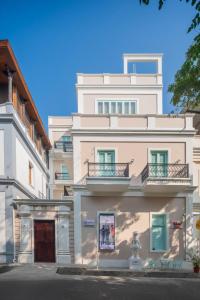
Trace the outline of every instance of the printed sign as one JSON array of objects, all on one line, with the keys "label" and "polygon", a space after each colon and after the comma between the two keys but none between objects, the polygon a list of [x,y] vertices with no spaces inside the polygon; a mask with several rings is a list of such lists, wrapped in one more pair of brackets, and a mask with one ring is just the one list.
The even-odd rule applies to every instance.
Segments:
[{"label": "printed sign", "polygon": [[84,226],[88,227],[92,226],[91,227],[95,226],[95,220],[90,219],[86,219],[85,221],[84,219]]},{"label": "printed sign", "polygon": [[104,214],[102,212],[99,216],[99,249],[102,250],[114,250],[115,248],[115,218],[114,214]]}]

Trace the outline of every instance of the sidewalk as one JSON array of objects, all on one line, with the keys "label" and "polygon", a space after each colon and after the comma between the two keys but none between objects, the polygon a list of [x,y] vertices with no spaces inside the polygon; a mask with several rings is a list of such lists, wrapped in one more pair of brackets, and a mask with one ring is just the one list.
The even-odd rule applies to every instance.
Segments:
[{"label": "sidewalk", "polygon": [[183,270],[150,270],[134,271],[127,269],[91,269],[86,266],[78,265],[71,265],[65,266],[54,264],[43,263],[39,264],[20,264],[0,265],[0,277],[11,278],[22,278],[27,279],[38,278],[47,278],[58,279],[64,278],[59,275],[66,275],[70,278],[77,277],[74,275],[79,275],[85,277],[91,276],[100,277],[109,277],[146,278],[177,278],[200,279],[200,273],[198,274],[193,273],[193,271]]}]

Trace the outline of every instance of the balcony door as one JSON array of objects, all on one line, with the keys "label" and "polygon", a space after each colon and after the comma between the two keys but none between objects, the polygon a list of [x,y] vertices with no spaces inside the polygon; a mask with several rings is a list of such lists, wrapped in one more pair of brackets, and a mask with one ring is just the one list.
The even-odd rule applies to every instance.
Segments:
[{"label": "balcony door", "polygon": [[61,138],[61,141],[64,142],[71,142],[71,136],[67,136],[63,135]]},{"label": "balcony door", "polygon": [[68,180],[69,178],[69,174],[68,169],[66,165],[62,164],[61,167],[62,179],[64,180]]},{"label": "balcony door", "polygon": [[99,171],[99,176],[110,177],[115,176],[115,151],[113,150],[99,150],[98,153]]},{"label": "balcony door", "polygon": [[155,177],[167,177],[168,173],[168,151],[151,151],[151,163],[150,172],[150,176]]}]

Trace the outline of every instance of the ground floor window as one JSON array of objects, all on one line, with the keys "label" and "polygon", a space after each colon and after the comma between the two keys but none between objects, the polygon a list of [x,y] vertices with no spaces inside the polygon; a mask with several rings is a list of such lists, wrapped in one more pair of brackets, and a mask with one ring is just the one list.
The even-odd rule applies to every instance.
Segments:
[{"label": "ground floor window", "polygon": [[100,213],[99,216],[99,250],[111,250],[111,251],[115,249],[115,217],[114,213]]},{"label": "ground floor window", "polygon": [[154,251],[163,251],[167,250],[167,218],[166,214],[152,214],[151,221],[151,250]]}]

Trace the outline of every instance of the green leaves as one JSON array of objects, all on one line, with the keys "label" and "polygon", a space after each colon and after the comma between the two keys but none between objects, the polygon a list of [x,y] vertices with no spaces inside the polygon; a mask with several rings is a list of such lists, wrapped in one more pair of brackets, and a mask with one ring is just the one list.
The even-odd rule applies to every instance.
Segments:
[{"label": "green leaves", "polygon": [[186,60],[179,71],[178,69],[177,74],[176,72],[174,83],[169,86],[168,91],[173,93],[173,98],[172,96],[171,102],[176,106],[180,107],[184,107],[187,109],[193,109],[200,106],[200,101],[200,34],[195,39],[193,44],[188,50],[186,54]]},{"label": "green leaves", "polygon": [[[196,13],[194,17],[190,26],[189,27],[187,32],[190,32],[199,26],[200,22],[200,0],[184,0],[187,2],[185,3],[190,3],[194,8],[196,11]],[[158,9],[161,10],[164,5],[166,1],[167,0],[158,0]],[[151,0],[139,0],[140,4],[149,5]],[[184,2],[181,0],[179,0],[179,2]]]},{"label": "green leaves", "polygon": [[[200,107],[200,33],[195,38],[193,43],[186,53],[186,59],[184,63],[180,69],[175,75],[175,79],[173,84],[168,87],[168,91],[173,93],[173,97],[172,97],[171,101],[175,106],[179,107],[183,107],[187,109],[192,109]],[[193,19],[191,24],[188,29],[188,32],[198,28],[200,23],[200,0],[184,0],[193,7],[195,11],[195,15]],[[163,5],[165,4],[166,0],[158,0],[158,10],[162,9]],[[150,5],[150,0],[140,0],[140,4]],[[183,2],[183,0],[179,0],[179,2]]]}]

